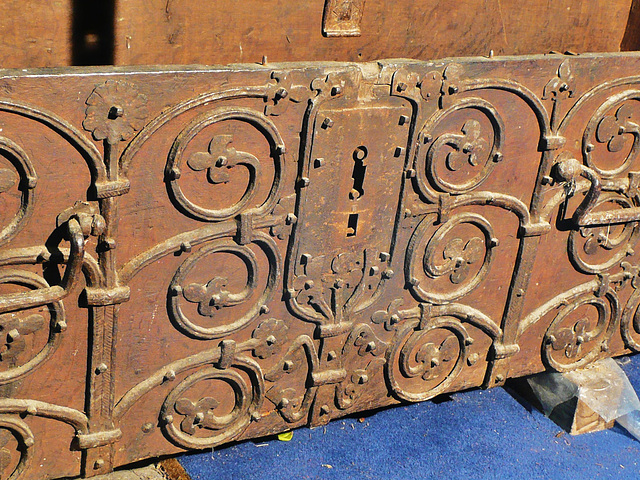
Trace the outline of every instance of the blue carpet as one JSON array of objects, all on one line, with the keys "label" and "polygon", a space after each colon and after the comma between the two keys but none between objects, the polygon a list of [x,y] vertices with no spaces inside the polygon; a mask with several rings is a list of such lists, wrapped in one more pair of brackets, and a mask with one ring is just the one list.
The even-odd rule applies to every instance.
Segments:
[{"label": "blue carpet", "polygon": [[[360,422],[353,418],[335,421],[324,428],[295,430],[292,441],[245,442],[210,452],[182,456],[179,461],[194,480],[372,479],[378,480],[439,479],[544,479],[559,478],[566,480],[640,478],[640,444],[617,425],[611,430],[572,437],[523,400],[501,388],[486,391],[476,390],[451,395],[450,400],[438,404],[426,402],[379,411]],[[640,354],[622,366],[636,389],[640,393]]]}]

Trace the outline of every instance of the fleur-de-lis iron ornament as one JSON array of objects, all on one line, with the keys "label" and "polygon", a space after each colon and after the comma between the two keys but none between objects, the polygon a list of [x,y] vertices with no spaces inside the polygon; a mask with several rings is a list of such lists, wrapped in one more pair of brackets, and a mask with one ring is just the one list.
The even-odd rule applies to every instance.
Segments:
[{"label": "fleur-de-lis iron ornament", "polygon": [[463,126],[461,130],[464,135],[453,135],[447,144],[455,149],[446,156],[446,165],[449,170],[454,171],[460,170],[466,163],[475,168],[479,163],[478,159],[488,147],[487,141],[481,137],[481,124],[476,120],[468,120]]},{"label": "fleur-de-lis iron ornament", "polygon": [[634,110],[630,103],[625,103],[619,107],[614,115],[605,116],[599,123],[596,132],[596,138],[598,142],[607,144],[607,149],[611,152],[617,152],[622,150],[625,145],[625,134],[632,134],[637,137],[639,134],[639,128],[638,124],[632,121],[634,114]]},{"label": "fleur-de-lis iron ornament", "polygon": [[187,162],[188,166],[195,171],[207,170],[207,178],[210,183],[215,184],[226,183],[230,181],[230,175],[228,170],[239,164],[245,165],[255,172],[259,170],[259,163],[255,156],[248,153],[235,151],[237,150],[230,146],[233,141],[233,136],[229,135],[219,135],[212,138],[209,144],[207,152],[197,152],[192,155]]},{"label": "fleur-de-lis iron ornament", "polygon": [[217,400],[211,397],[204,397],[195,403],[187,398],[181,398],[176,402],[175,407],[176,412],[185,416],[180,425],[182,431],[193,436],[196,432],[196,429],[200,428],[211,429],[217,429],[218,425],[214,418],[213,411],[220,404]]},{"label": "fleur-de-lis iron ornament", "polygon": [[226,288],[228,284],[228,279],[224,277],[214,277],[205,285],[194,283],[187,285],[183,290],[183,296],[189,302],[198,304],[198,314],[205,316],[214,316],[215,312],[221,308],[231,304],[231,293]]},{"label": "fleur-de-lis iron ornament", "polygon": [[403,299],[394,299],[388,306],[387,310],[379,310],[373,313],[371,319],[373,323],[379,324],[383,324],[386,331],[391,331],[396,329],[398,324],[402,320],[402,315],[399,309],[403,303]]},{"label": "fleur-de-lis iron ornament", "polygon": [[43,328],[45,324],[45,319],[39,314],[32,314],[25,318],[21,318],[16,314],[0,315],[0,364],[7,362],[13,362],[26,348],[26,343],[25,336],[32,334]]},{"label": "fleur-de-lis iron ornament", "polygon": [[595,255],[601,249],[611,250],[613,247],[611,240],[611,226],[600,226],[602,227],[581,228],[580,231],[581,236],[586,239],[583,248],[588,255]]},{"label": "fleur-de-lis iron ornament", "polygon": [[456,359],[458,355],[459,346],[457,338],[453,335],[449,335],[441,343],[426,343],[419,349],[415,356],[415,361],[422,365],[422,379],[426,381],[442,376],[443,370],[452,368],[451,361]]},{"label": "fleur-de-lis iron ornament", "polygon": [[557,75],[546,84],[543,90],[543,99],[550,99],[555,102],[559,100],[572,97],[574,92],[573,85],[574,78],[573,77],[570,64],[568,61],[564,61],[560,65],[557,71]]},{"label": "fleur-de-lis iron ornament", "polygon": [[267,104],[264,110],[265,115],[278,116],[286,112],[291,103],[300,103],[305,97],[309,95],[309,89],[301,85],[295,85],[292,80],[290,74],[286,72],[277,72],[275,71],[271,73],[271,78],[277,81],[270,85],[270,90],[266,98]]},{"label": "fleur-de-lis iron ornament", "polygon": [[446,263],[443,267],[443,271],[447,272],[451,272],[449,276],[451,283],[458,284],[462,282],[468,277],[470,270],[470,265],[482,260],[484,256],[485,246],[484,240],[478,237],[473,237],[465,243],[461,238],[455,237],[444,247],[443,254]]},{"label": "fleur-de-lis iron ornament", "polygon": [[560,104],[567,99],[573,97],[574,91],[574,79],[569,61],[563,61],[558,68],[556,76],[551,79],[544,87],[542,99],[550,99],[553,103],[550,124],[552,130],[556,130],[560,116]]},{"label": "fleur-de-lis iron ornament", "polygon": [[580,354],[583,344],[588,340],[586,330],[588,326],[588,319],[582,318],[573,325],[569,327],[559,330],[554,336],[551,342],[552,348],[555,350],[564,350],[566,358],[574,358]]}]

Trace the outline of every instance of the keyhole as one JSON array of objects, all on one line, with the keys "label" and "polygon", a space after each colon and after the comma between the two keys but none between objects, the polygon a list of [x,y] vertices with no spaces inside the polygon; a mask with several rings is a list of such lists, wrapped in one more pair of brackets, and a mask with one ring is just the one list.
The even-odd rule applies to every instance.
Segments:
[{"label": "keyhole", "polygon": [[[356,200],[360,198],[364,195],[364,191],[363,187],[366,170],[365,160],[368,154],[366,147],[362,146],[358,146],[354,151],[352,155],[354,162],[354,166],[352,175],[353,185],[349,194],[350,200]],[[351,213],[348,218],[346,232],[346,237],[354,237],[357,235],[358,223],[358,213]]]},{"label": "keyhole", "polygon": [[366,165],[364,161],[366,159],[368,152],[365,146],[360,146],[355,149],[353,153],[354,167],[352,175],[353,181],[353,186],[349,195],[352,200],[356,200],[364,195],[363,184],[366,171]]},{"label": "keyhole", "polygon": [[348,237],[352,237],[356,236],[357,232],[358,220],[358,215],[359,214],[355,213],[354,214],[350,214],[348,218],[347,231],[346,236]]}]

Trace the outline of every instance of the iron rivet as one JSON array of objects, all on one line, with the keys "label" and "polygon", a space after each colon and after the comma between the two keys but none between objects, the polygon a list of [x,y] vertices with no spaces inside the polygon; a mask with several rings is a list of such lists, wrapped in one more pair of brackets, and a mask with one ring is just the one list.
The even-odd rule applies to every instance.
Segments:
[{"label": "iron rivet", "polygon": [[105,363],[100,363],[96,368],[96,374],[101,374],[107,371],[108,367]]},{"label": "iron rivet", "polygon": [[169,415],[164,416],[164,420],[166,424],[170,424],[173,423],[173,416],[171,414],[167,414]]},{"label": "iron rivet", "polygon": [[292,225],[297,223],[297,218],[295,214],[291,213],[290,213],[286,215],[285,221],[287,225]]},{"label": "iron rivet", "polygon": [[398,146],[395,148],[394,155],[395,157],[399,157],[404,154],[405,149],[402,147]]},{"label": "iron rivet", "polygon": [[51,255],[49,251],[45,249],[43,249],[39,254],[37,259],[39,263],[40,262],[46,262],[50,260]]},{"label": "iron rivet", "polygon": [[228,161],[226,157],[224,156],[220,156],[216,161],[215,165],[217,166],[215,167],[222,167],[227,165],[228,163]]},{"label": "iron rivet", "polygon": [[407,88],[407,84],[403,82],[399,82],[397,85],[397,90],[400,92],[404,92]]},{"label": "iron rivet", "polygon": [[278,404],[278,408],[280,409],[284,409],[285,408],[289,405],[290,401],[286,398],[282,398],[279,402]]},{"label": "iron rivet", "polygon": [[152,423],[148,422],[146,423],[144,423],[141,427],[142,432],[147,433],[151,432],[152,431],[154,426]]},{"label": "iron rivet", "polygon": [[26,413],[33,416],[37,415],[38,412],[36,407],[32,405],[29,405],[26,410]]},{"label": "iron rivet", "polygon": [[381,261],[385,262],[389,260],[390,256],[391,255],[387,252],[382,252],[381,251],[380,256]]},{"label": "iron rivet", "polygon": [[20,334],[18,330],[16,329],[11,329],[7,334],[8,339],[11,343],[12,342],[16,340],[20,337]]},{"label": "iron rivet", "polygon": [[275,96],[282,99],[286,98],[288,96],[288,92],[285,88],[281,87],[282,88],[278,88],[275,93]]},{"label": "iron rivet", "polygon": [[176,180],[180,178],[181,174],[181,172],[179,168],[177,167],[173,167],[170,171],[170,177],[172,180]]},{"label": "iron rivet", "polygon": [[181,294],[183,290],[181,286],[179,285],[175,285],[171,287],[171,291],[174,296],[177,296]]},{"label": "iron rivet", "polygon": [[415,286],[419,285],[420,281],[416,277],[412,277],[409,281],[409,284],[413,286]]},{"label": "iron rivet", "polygon": [[116,243],[115,239],[111,238],[106,238],[101,244],[102,248],[106,251],[115,250],[116,248]]},{"label": "iron rivet", "polygon": [[409,117],[405,115],[401,115],[399,118],[399,125],[403,125],[409,121]]},{"label": "iron rivet", "polygon": [[554,179],[550,176],[543,176],[541,180],[542,185],[553,185],[554,181]]},{"label": "iron rivet", "polygon": [[334,360],[337,356],[335,352],[335,351],[331,350],[333,351],[328,352],[327,356],[327,360],[330,361]]},{"label": "iron rivet", "polygon": [[325,162],[324,158],[316,158],[314,161],[314,166],[315,168],[319,168],[323,166]]},{"label": "iron rivet", "polygon": [[458,93],[459,90],[457,86],[453,85],[451,85],[448,90],[449,92],[449,94],[454,94]]},{"label": "iron rivet", "polygon": [[414,169],[408,169],[406,172],[406,177],[408,178],[412,178],[416,176],[416,170]]},{"label": "iron rivet", "polygon": [[324,415],[328,414],[330,411],[329,406],[327,405],[322,405],[320,409],[320,413]]},{"label": "iron rivet", "polygon": [[382,274],[383,278],[388,279],[392,278],[394,274],[394,271],[391,269],[385,269]]},{"label": "iron rivet", "polygon": [[293,367],[293,363],[291,360],[287,360],[283,362],[283,370],[288,371],[290,371]]},{"label": "iron rivet", "polygon": [[331,90],[331,95],[333,96],[340,95],[342,92],[342,88],[339,86],[334,86]]},{"label": "iron rivet", "polygon": [[109,119],[114,120],[117,118],[122,117],[124,114],[123,108],[121,106],[115,105],[109,109],[108,116]]},{"label": "iron rivet", "polygon": [[99,459],[94,462],[94,466],[93,466],[95,470],[99,470],[99,469],[103,468],[103,467],[105,463],[103,459]]},{"label": "iron rivet", "polygon": [[432,136],[428,134],[425,134],[423,138],[423,142],[426,144],[431,142],[432,140]]},{"label": "iron rivet", "polygon": [[504,376],[501,374],[497,374],[495,378],[496,383],[500,383],[504,381]]},{"label": "iron rivet", "polygon": [[264,305],[263,304],[260,308],[260,312],[261,314],[265,314],[269,313],[270,310],[268,306]]},{"label": "iron rivet", "polygon": [[187,253],[191,252],[192,248],[191,244],[188,242],[182,242],[180,246],[180,250],[183,252]]},{"label": "iron rivet", "polygon": [[65,331],[67,329],[67,325],[66,321],[61,321],[58,321],[56,325],[58,331],[61,332]]},{"label": "iron rivet", "polygon": [[377,275],[379,272],[379,267],[375,266],[372,266],[370,269],[370,275],[373,276]]},{"label": "iron rivet", "polygon": [[589,143],[590,144],[586,144],[585,147],[586,152],[590,152],[594,150],[595,146],[593,144]]},{"label": "iron rivet", "polygon": [[322,127],[323,128],[328,129],[326,128],[331,128],[334,124],[333,120],[327,117],[327,118],[324,119],[321,125]]},{"label": "iron rivet", "polygon": [[477,353],[473,353],[468,357],[467,362],[469,366],[472,366],[478,362],[479,357]]},{"label": "iron rivet", "polygon": [[172,370],[170,370],[165,373],[164,378],[165,381],[173,381],[176,377],[176,375],[174,371]]},{"label": "iron rivet", "polygon": [[495,238],[491,238],[489,242],[489,246],[492,248],[497,247],[499,244],[499,239],[494,237]]},{"label": "iron rivet", "polygon": [[498,163],[502,161],[503,159],[503,154],[499,152],[496,152],[493,158],[494,163]]},{"label": "iron rivet", "polygon": [[307,177],[302,177],[299,182],[300,189],[308,186],[310,182],[310,179]]},{"label": "iron rivet", "polygon": [[27,185],[28,189],[33,189],[36,187],[37,183],[37,178],[33,177],[28,177],[28,181]]},{"label": "iron rivet", "polygon": [[24,445],[29,448],[30,447],[32,447],[35,443],[35,441],[33,437],[27,437],[24,441]]},{"label": "iron rivet", "polygon": [[304,285],[304,288],[308,290],[309,289],[313,288],[314,286],[315,285],[313,280],[307,280]]}]

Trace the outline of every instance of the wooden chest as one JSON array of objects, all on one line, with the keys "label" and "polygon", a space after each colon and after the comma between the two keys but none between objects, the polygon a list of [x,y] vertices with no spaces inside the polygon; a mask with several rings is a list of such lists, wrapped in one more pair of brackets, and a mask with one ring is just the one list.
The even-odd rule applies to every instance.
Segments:
[{"label": "wooden chest", "polygon": [[[564,371],[640,349],[638,241],[640,213],[640,56],[636,54],[554,55],[375,61],[360,63],[269,63],[208,67],[108,67],[0,71],[0,479],[23,480],[95,475],[145,459],[275,433],[377,407],[426,400],[444,392],[503,385],[507,378],[549,370]],[[352,34],[363,25],[332,27],[325,10],[325,35]],[[310,50],[309,59],[325,57],[326,50]]]}]

